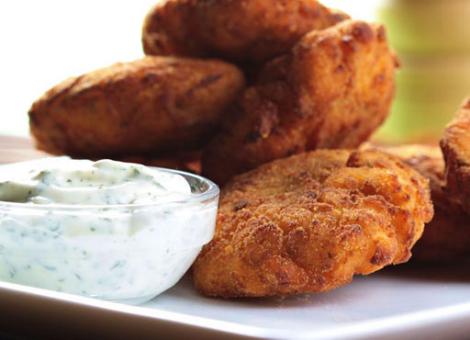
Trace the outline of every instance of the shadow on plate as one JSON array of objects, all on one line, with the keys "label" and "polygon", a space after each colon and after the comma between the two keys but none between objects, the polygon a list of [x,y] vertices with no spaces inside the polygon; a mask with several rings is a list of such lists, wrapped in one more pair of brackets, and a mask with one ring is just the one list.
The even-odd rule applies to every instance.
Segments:
[{"label": "shadow on plate", "polygon": [[215,306],[220,305],[225,307],[228,303],[234,308],[238,307],[243,308],[251,305],[257,308],[279,308],[298,307],[302,305],[311,307],[316,305],[323,306],[331,304],[343,300],[349,300],[359,298],[361,294],[350,285],[346,285],[329,292],[305,294],[283,297],[251,298],[236,298],[226,299],[206,297],[198,293],[192,284],[191,275],[187,273],[183,278],[176,286],[169,290],[167,294],[172,295],[172,299],[176,299],[184,301],[191,300],[195,302],[201,302]]},{"label": "shadow on plate", "polygon": [[412,284],[421,283],[437,284],[444,283],[451,284],[470,283],[470,260],[451,263],[432,265],[427,265],[410,262],[411,263],[388,267],[376,273],[366,276],[356,276],[352,283],[328,292],[307,294],[285,297],[251,298],[224,299],[205,297],[196,292],[192,284],[190,275],[188,273],[178,285],[168,292],[176,299],[197,301],[214,306],[220,305],[223,306],[229,304],[234,308],[243,308],[247,306],[253,306],[257,308],[284,308],[306,306],[310,308],[313,306],[320,306],[323,308],[345,302],[349,302],[355,300],[359,301],[363,299],[364,290],[356,287],[366,285],[369,294],[375,294],[383,289],[385,290],[390,289],[388,285],[392,282],[397,282],[404,283],[408,281]]},{"label": "shadow on plate", "polygon": [[417,280],[421,281],[434,282],[466,283],[470,283],[470,259],[461,259],[453,262],[436,264],[416,263],[412,261],[411,262],[393,267],[389,267],[380,272],[380,275],[403,280]]}]

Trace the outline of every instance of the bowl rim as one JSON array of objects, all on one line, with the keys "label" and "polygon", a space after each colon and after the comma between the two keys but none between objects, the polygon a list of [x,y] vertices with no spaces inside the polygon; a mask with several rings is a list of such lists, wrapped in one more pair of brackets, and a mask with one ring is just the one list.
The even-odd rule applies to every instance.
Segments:
[{"label": "bowl rim", "polygon": [[[220,189],[217,184],[205,177],[192,173],[180,170],[142,165],[151,169],[181,175],[186,179],[188,177],[195,179],[207,185],[207,190],[200,193],[191,193],[185,199],[177,198],[163,202],[131,204],[68,204],[60,203],[44,204],[44,205],[19,202],[0,201],[0,209],[9,209],[18,208],[24,210],[45,210],[50,211],[51,209],[58,210],[69,211],[85,210],[83,211],[98,210],[101,212],[111,212],[121,210],[126,211],[130,209],[142,209],[178,205],[189,205],[207,202],[218,198],[220,194]],[[0,165],[0,167],[14,164],[18,163],[6,163]],[[139,164],[137,163],[129,163],[132,164]]]}]

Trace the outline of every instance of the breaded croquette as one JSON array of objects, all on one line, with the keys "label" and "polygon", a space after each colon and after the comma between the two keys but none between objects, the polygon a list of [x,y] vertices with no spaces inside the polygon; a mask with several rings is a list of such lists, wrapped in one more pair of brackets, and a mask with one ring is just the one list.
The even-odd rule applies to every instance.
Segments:
[{"label": "breaded croquette", "polygon": [[441,150],[436,146],[414,145],[407,145],[395,147],[381,147],[380,149],[399,157],[430,180],[431,195],[435,210],[434,218],[426,227],[424,234],[414,249],[413,260],[423,262],[444,262],[470,256],[470,193],[469,189],[470,183],[470,125],[470,100],[467,99],[457,113],[454,119],[448,125],[441,140]]},{"label": "breaded croquette", "polygon": [[314,0],[281,1],[277,0],[167,0],[160,3],[148,13],[144,24],[142,40],[145,53],[151,55],[172,55],[207,58],[214,57],[242,64],[259,64],[285,53],[307,32],[326,28],[348,18],[348,15],[327,8]]},{"label": "breaded croquette", "polygon": [[141,60],[118,64],[77,77],[68,80],[54,87],[33,104],[29,112],[31,132],[36,141],[38,148],[53,154],[67,154],[75,157],[98,158],[108,158],[131,155],[160,154],[198,149],[212,137],[221,122],[228,107],[244,87],[244,77],[237,67],[224,62],[213,60],[201,60],[167,57],[147,57]]},{"label": "breaded croquette", "polygon": [[306,151],[323,148],[355,148],[365,141],[387,117],[394,94],[394,79],[396,60],[388,45],[383,26],[357,21],[346,21],[328,29],[310,33],[303,37],[288,55],[279,58],[268,64],[261,72],[255,85],[246,89],[229,119],[223,124],[222,129],[204,151],[202,160],[203,174],[220,184],[224,183],[232,177],[270,161]]},{"label": "breaded croquette", "polygon": [[396,157],[377,151],[318,150],[274,161],[236,177],[226,185],[222,192],[215,237],[203,250],[193,266],[193,277],[197,289],[205,295],[223,297],[259,297],[327,291],[348,283],[355,274],[367,275],[389,265],[405,262],[411,257],[411,249],[423,232],[424,224],[432,218],[433,211],[429,193],[428,180]]}]

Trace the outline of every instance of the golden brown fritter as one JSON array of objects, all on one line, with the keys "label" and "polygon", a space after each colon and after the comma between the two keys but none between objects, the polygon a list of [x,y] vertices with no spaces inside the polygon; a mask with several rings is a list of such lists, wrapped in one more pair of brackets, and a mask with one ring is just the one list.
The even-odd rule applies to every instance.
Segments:
[{"label": "golden brown fritter", "polygon": [[153,155],[178,150],[187,150],[196,149],[208,141],[213,135],[224,115],[225,110],[237,96],[244,86],[244,78],[241,72],[233,65],[214,60],[201,60],[167,57],[148,57],[128,63],[121,63],[68,80],[54,87],[34,103],[29,113],[31,131],[37,143],[38,148],[54,154],[66,154],[79,157],[95,158],[148,153]]},{"label": "golden brown fritter", "polygon": [[234,175],[254,168],[269,161],[309,150],[324,148],[354,148],[363,143],[385,119],[389,111],[394,92],[394,77],[396,61],[388,46],[383,26],[357,21],[346,21],[327,30],[309,33],[295,46],[290,54],[275,60],[266,66],[259,77],[257,84],[245,90],[231,117],[223,126],[222,130],[208,146],[203,155],[203,173],[221,185]]},{"label": "golden brown fritter", "polygon": [[406,145],[397,147],[381,147],[380,149],[392,154],[398,156],[430,180],[431,195],[435,211],[432,221],[426,225],[424,234],[413,249],[413,260],[421,262],[445,262],[465,257],[470,255],[470,215],[463,210],[461,204],[454,199],[454,195],[450,192],[446,186],[444,158],[438,146],[414,145]]},{"label": "golden brown fritter", "polygon": [[214,239],[205,247],[193,266],[193,277],[197,289],[205,295],[225,297],[257,297],[327,291],[349,282],[355,274],[369,274],[387,265],[402,263],[409,259],[411,249],[422,233],[424,224],[432,218],[432,211],[427,180],[414,170],[393,156],[376,151],[320,150],[293,156],[263,165],[254,170],[236,177],[223,188]]},{"label": "golden brown fritter", "polygon": [[446,166],[446,183],[447,189],[454,200],[458,201],[466,211],[470,214],[470,98],[466,99],[454,118],[446,128],[440,144],[445,158]]},{"label": "golden brown fritter", "polygon": [[276,0],[167,0],[159,4],[149,12],[144,23],[142,40],[145,53],[152,55],[174,55],[196,57],[215,57],[235,62],[248,63],[261,63],[286,52],[306,33],[312,30],[326,28],[348,18],[346,14],[331,10],[313,0],[300,0],[294,1]]},{"label": "golden brown fritter", "polygon": [[441,200],[445,200],[443,189],[445,185],[444,171],[445,165],[440,148],[436,145],[432,145],[410,144],[411,145],[391,146],[382,146],[366,145],[363,150],[375,149],[389,153],[398,157],[430,180],[430,187],[432,192],[435,193],[436,198],[440,198]]},{"label": "golden brown fritter", "polygon": [[411,145],[407,146],[382,148],[381,149],[398,156],[430,180],[432,199],[435,209],[434,219],[426,226],[426,230],[423,236],[416,246],[414,252],[414,260],[424,262],[442,262],[470,256],[470,108],[470,99],[466,99],[454,118],[447,126],[440,144],[441,150],[436,146]]}]

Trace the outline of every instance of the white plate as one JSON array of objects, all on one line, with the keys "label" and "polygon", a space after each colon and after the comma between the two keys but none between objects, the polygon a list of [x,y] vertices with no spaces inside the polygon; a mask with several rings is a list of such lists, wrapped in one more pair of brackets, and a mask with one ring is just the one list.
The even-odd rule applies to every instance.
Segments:
[{"label": "white plate", "polygon": [[160,336],[186,337],[194,339],[245,337],[254,338],[310,338],[343,339],[359,338],[384,339],[434,339],[465,338],[470,336],[470,263],[461,263],[450,268],[417,268],[407,265],[386,270],[368,277],[357,277],[352,284],[328,293],[299,296],[290,298],[226,300],[204,298],[194,291],[188,278],[183,279],[176,287],[142,306],[130,306],[85,298],[6,283],[0,283],[0,307],[2,330],[29,335],[82,336],[87,338],[109,336],[132,339]]}]

